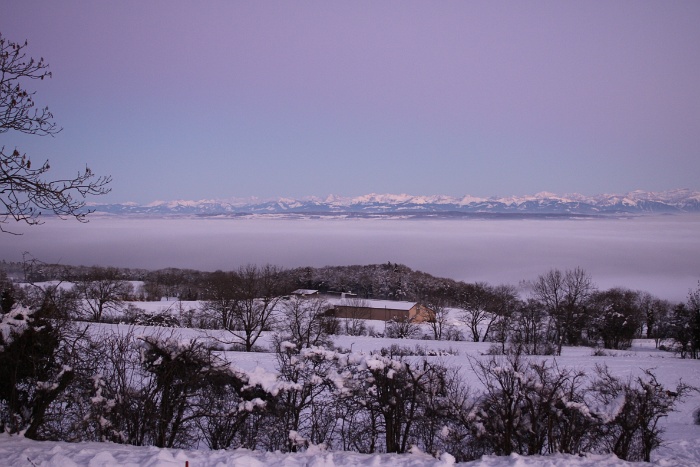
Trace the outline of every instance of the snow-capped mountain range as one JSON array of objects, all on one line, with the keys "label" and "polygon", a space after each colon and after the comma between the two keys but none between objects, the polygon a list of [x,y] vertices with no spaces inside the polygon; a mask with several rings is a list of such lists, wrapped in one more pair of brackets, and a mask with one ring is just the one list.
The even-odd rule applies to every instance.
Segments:
[{"label": "snow-capped mountain range", "polygon": [[593,216],[700,212],[700,192],[687,189],[659,192],[634,191],[624,194],[606,194],[591,196],[576,194],[559,195],[543,192],[528,196],[495,197],[487,198],[469,196],[455,197],[441,195],[427,196],[417,196],[405,194],[371,194],[355,197],[343,197],[331,195],[324,199],[316,197],[297,199],[282,198],[273,200],[249,199],[178,201],[158,201],[143,205],[132,203],[110,204],[93,204],[89,207],[97,212],[116,214],[131,214],[161,216],[174,215],[226,216],[265,215],[370,217],[390,216],[413,217],[525,216]]}]

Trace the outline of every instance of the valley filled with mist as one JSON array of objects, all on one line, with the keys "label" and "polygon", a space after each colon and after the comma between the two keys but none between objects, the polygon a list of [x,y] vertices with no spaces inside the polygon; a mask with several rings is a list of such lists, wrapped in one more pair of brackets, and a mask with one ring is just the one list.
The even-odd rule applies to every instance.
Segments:
[{"label": "valley filled with mist", "polygon": [[117,216],[93,214],[87,224],[64,222],[54,218],[45,218],[46,224],[39,228],[19,226],[23,235],[8,237],[0,246],[0,259],[20,262],[25,251],[43,262],[90,266],[94,265],[151,269],[171,267],[196,269],[204,271],[231,270],[245,264],[271,264],[285,268],[333,266],[364,264],[399,263],[434,275],[461,281],[517,285],[553,268],[568,269],[579,267],[589,272],[599,288],[623,287],[648,291],[664,299],[682,301],[700,280],[700,214],[643,216],[626,218],[539,220],[531,219],[487,220],[332,219],[218,218],[180,217],[174,218]]}]

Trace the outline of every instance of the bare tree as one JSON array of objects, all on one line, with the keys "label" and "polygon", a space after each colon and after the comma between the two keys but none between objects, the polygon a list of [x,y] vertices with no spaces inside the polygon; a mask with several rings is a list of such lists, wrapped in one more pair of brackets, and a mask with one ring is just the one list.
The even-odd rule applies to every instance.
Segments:
[{"label": "bare tree", "polygon": [[420,337],[421,334],[420,327],[414,319],[407,317],[397,317],[387,322],[386,333],[386,337],[400,339],[412,339]]},{"label": "bare tree", "polygon": [[281,312],[280,329],[282,333],[282,337],[290,340],[296,344],[298,350],[308,347],[328,344],[328,336],[326,332],[328,328],[325,324],[326,320],[335,318],[326,316],[326,312],[329,310],[330,306],[326,300],[317,297],[306,299],[295,296],[284,302],[281,307]]},{"label": "bare tree", "polygon": [[281,270],[274,266],[268,265],[261,267],[249,264],[240,268],[236,273],[237,277],[235,293],[235,305],[232,310],[233,316],[233,326],[228,330],[233,342],[244,346],[245,351],[250,352],[263,331],[270,330],[273,326],[275,307],[286,290],[286,285],[281,277]]},{"label": "bare tree", "polygon": [[492,289],[488,284],[479,282],[472,284],[463,284],[459,292],[459,306],[461,310],[461,320],[468,325],[472,335],[472,339],[475,343],[486,339],[489,333],[491,325],[495,317],[490,310],[490,306],[493,298],[492,293]]},{"label": "bare tree", "polygon": [[584,304],[594,290],[591,278],[583,269],[577,268],[563,273],[559,269],[554,269],[543,275],[539,276],[537,280],[531,284],[535,298],[542,302],[551,319],[551,334],[557,345],[557,354],[561,354],[561,349],[564,342],[568,344],[578,344],[582,327],[581,322],[584,318]]},{"label": "bare tree", "polygon": [[555,350],[553,345],[547,341],[546,335],[547,329],[547,315],[546,311],[540,302],[534,299],[529,299],[519,307],[515,317],[516,323],[514,327],[513,338],[514,343],[524,354],[540,355],[553,354]]},{"label": "bare tree", "polygon": [[205,311],[211,321],[213,321],[212,326],[228,330],[233,329],[235,321],[236,311],[239,305],[240,295],[238,292],[239,276],[234,272],[215,271],[209,275],[206,282],[205,291],[209,299],[205,304]]},{"label": "bare tree", "polygon": [[666,337],[668,325],[668,318],[672,307],[670,302],[666,301],[654,296],[648,292],[640,291],[636,293],[638,297],[636,304],[643,316],[644,320],[643,324],[646,334],[646,338],[654,338],[657,348],[662,338]]},{"label": "bare tree", "polygon": [[435,340],[443,340],[443,333],[448,326],[449,311],[447,307],[447,300],[441,297],[437,297],[428,300],[426,314],[428,315],[426,320],[432,331]]},{"label": "bare tree", "polygon": [[121,278],[119,270],[115,268],[110,268],[94,267],[86,274],[81,277],[76,283],[75,288],[81,300],[81,308],[82,314],[97,322],[102,321],[105,311],[118,311],[122,309],[133,288],[131,283]]},{"label": "bare tree", "polygon": [[589,330],[590,336],[597,340],[602,341],[603,347],[610,349],[623,349],[631,347],[632,339],[636,337],[644,318],[643,314],[638,305],[638,293],[631,290],[619,288],[614,288],[609,290],[594,293],[590,301],[591,315]]},{"label": "bare tree", "polygon": [[669,336],[673,339],[675,350],[680,353],[682,358],[700,358],[700,283],[696,290],[690,292],[686,303],[680,303],[674,307],[669,325]]},{"label": "bare tree", "polygon": [[501,343],[501,351],[505,352],[506,344],[511,336],[511,332],[516,318],[516,312],[522,305],[517,296],[517,291],[514,286],[506,285],[500,285],[492,289],[492,296],[488,308],[493,318],[491,324],[492,340]]},{"label": "bare tree", "polygon": [[[96,177],[88,167],[73,178],[48,180],[43,177],[50,169],[49,161],[33,165],[31,159],[17,149],[6,150],[5,146],[0,146],[0,231],[6,232],[4,225],[11,219],[33,225],[41,223],[39,217],[44,210],[62,217],[73,217],[82,222],[90,211],[85,208],[85,197],[91,195],[102,195],[111,191],[107,186],[111,180],[110,176]],[[25,89],[24,83],[52,77],[42,57],[38,61],[26,56],[27,41],[23,44],[12,42],[0,34],[0,134],[13,131],[30,135],[53,136],[61,130],[53,120],[53,115],[47,107],[40,109],[35,107],[34,93]]]}]

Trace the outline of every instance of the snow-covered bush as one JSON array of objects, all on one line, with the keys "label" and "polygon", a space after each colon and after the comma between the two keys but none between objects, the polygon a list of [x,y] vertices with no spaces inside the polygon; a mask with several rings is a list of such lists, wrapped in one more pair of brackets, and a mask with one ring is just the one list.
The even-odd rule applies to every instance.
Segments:
[{"label": "snow-covered bush", "polygon": [[462,432],[469,428],[481,453],[536,455],[558,452],[574,454],[589,453],[613,453],[621,459],[635,461],[649,461],[652,450],[660,445],[662,430],[658,421],[670,412],[678,398],[688,391],[688,387],[680,383],[673,391],[664,389],[651,371],[645,371],[645,376],[625,382],[611,375],[606,367],[599,367],[596,375],[589,381],[584,373],[569,369],[561,369],[554,363],[527,361],[518,353],[502,356],[494,356],[485,361],[472,359],[472,367],[485,389],[483,394],[477,399],[470,413],[463,421]]},{"label": "snow-covered bush", "polygon": [[14,285],[7,275],[4,271],[0,271],[0,313],[6,313],[10,311],[13,307],[16,301],[16,290]]},{"label": "snow-covered bush", "polygon": [[590,412],[584,402],[584,374],[566,369],[560,369],[553,364],[529,362],[516,353],[503,357],[493,357],[486,362],[477,361],[473,363],[477,376],[486,388],[476,407],[472,427],[477,437],[497,455],[507,455],[513,452],[524,455],[536,455],[554,452],[577,453],[588,452],[595,444],[589,434],[589,429],[597,420]]},{"label": "snow-covered bush", "polygon": [[414,320],[407,318],[397,318],[388,321],[387,324],[385,333],[387,338],[402,339],[410,339],[419,338],[421,334],[420,326]]},{"label": "snow-covered bush", "polygon": [[74,360],[76,376],[65,393],[50,408],[49,415],[52,422],[43,428],[42,435],[49,439],[105,441],[137,445],[153,445],[163,447],[196,447],[201,440],[213,449],[246,446],[242,432],[247,426],[248,417],[262,410],[266,406],[267,393],[255,384],[251,384],[246,374],[231,367],[229,363],[218,358],[199,340],[179,340],[174,333],[161,332],[147,336],[136,335],[133,327],[125,331],[105,331],[91,338],[87,335],[78,343],[80,358]]},{"label": "snow-covered bush", "polygon": [[652,450],[660,446],[663,428],[659,423],[660,419],[668,415],[673,409],[676,402],[692,388],[679,382],[674,390],[666,389],[660,384],[652,371],[646,369],[643,376],[624,381],[612,375],[606,366],[597,366],[597,378],[593,381],[592,389],[600,420],[598,436],[600,445],[605,446],[604,451],[613,453],[623,460],[649,462]]},{"label": "snow-covered bush", "polygon": [[143,314],[136,316],[130,324],[145,326],[149,326],[168,327],[173,328],[180,327],[180,323],[176,317],[166,312],[162,313],[152,314]]},{"label": "snow-covered bush", "polygon": [[63,334],[70,324],[51,319],[52,312],[51,301],[47,298],[40,307],[25,307],[16,304],[8,313],[2,315],[0,322],[0,431],[12,433],[23,433],[29,438],[37,439],[50,405],[66,388],[74,376],[73,370],[62,357],[61,352]]},{"label": "snow-covered bush", "polygon": [[457,355],[459,354],[458,350],[452,348],[446,349],[433,349],[426,346],[416,344],[413,348],[406,346],[401,346],[397,344],[393,344],[389,347],[383,347],[378,352],[383,356],[388,356],[393,358],[409,356],[438,356]]},{"label": "snow-covered bush", "polygon": [[[275,399],[269,422],[278,429],[267,434],[264,442],[269,450],[297,451],[306,444],[295,442],[302,438],[315,445],[332,445],[334,429],[338,415],[335,385],[339,380],[336,371],[338,354],[322,347],[310,347],[299,349],[297,342],[284,341],[277,344],[277,354],[279,381],[279,393]],[[295,437],[289,437],[292,432],[297,433]]]}]

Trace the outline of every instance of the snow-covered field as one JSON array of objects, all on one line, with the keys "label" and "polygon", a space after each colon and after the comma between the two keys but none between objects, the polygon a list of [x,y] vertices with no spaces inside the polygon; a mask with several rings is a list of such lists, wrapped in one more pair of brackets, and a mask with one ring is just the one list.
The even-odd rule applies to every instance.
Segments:
[{"label": "snow-covered field", "polygon": [[[583,457],[563,455],[525,457],[517,455],[499,457],[487,456],[479,460],[466,463],[455,463],[451,456],[443,455],[441,459],[436,459],[424,453],[416,452],[408,454],[360,454],[348,452],[329,452],[312,449],[303,453],[288,454],[276,452],[256,452],[244,449],[229,451],[189,451],[174,449],[160,449],[152,447],[137,447],[103,443],[87,443],[37,442],[14,436],[0,435],[0,457],[4,465],[16,467],[83,467],[110,467],[114,466],[135,467],[233,467],[332,467],[336,466],[409,467],[438,467],[454,465],[478,467],[524,467],[533,466],[556,467],[615,467],[646,464],[622,461],[611,455],[594,455]],[[697,466],[696,462],[675,457],[660,461],[658,465],[671,466]]]},{"label": "snow-covered field", "polygon": [[[366,455],[347,452],[328,452],[313,446],[304,453],[287,454],[242,450],[220,451],[191,451],[101,443],[88,443],[36,442],[18,436],[0,435],[0,464],[15,466],[186,466],[266,466],[444,466],[454,464],[454,459],[446,453],[439,460],[420,452],[401,455],[387,454]],[[592,372],[596,364],[606,364],[615,376],[625,379],[639,374],[646,369],[652,369],[664,387],[674,387],[679,380],[692,386],[700,387],[700,362],[696,360],[683,360],[670,353],[657,350],[652,340],[637,340],[631,349],[623,351],[607,351],[605,356],[593,356],[593,349],[586,347],[566,347],[556,361],[559,366]],[[692,412],[700,406],[700,392],[692,391],[663,422],[666,430],[664,445],[652,453],[652,463],[665,466],[700,466],[700,426],[693,424]],[[335,336],[333,344],[356,353],[365,353],[395,344],[412,348],[418,346],[446,351],[444,355],[427,358],[458,368],[469,385],[478,391],[479,383],[467,358],[488,358],[483,355],[490,347],[490,343],[455,342],[416,340],[393,340],[382,338],[347,336]],[[611,455],[526,457],[513,455],[505,457],[488,456],[479,460],[458,465],[483,466],[613,466],[632,465]],[[251,353],[223,351],[222,355],[235,366],[248,372],[274,373],[276,362],[274,353]],[[186,339],[196,338],[207,339],[222,338],[221,331],[207,331],[192,329],[167,329]],[[96,334],[123,331],[124,326],[111,324],[92,324],[92,332]],[[161,302],[139,305],[150,312],[175,311],[172,303]],[[134,333],[150,334],[160,329],[152,327],[135,327]],[[369,326],[381,333],[384,322],[367,322]],[[269,345],[271,334],[267,332],[259,343],[263,348]],[[196,302],[181,304],[188,307],[198,306]],[[555,357],[528,357],[536,359],[551,359]]]},{"label": "snow-covered field", "polygon": [[[114,466],[135,467],[233,467],[332,467],[336,466],[401,467],[438,467],[454,465],[477,467],[525,467],[532,466],[555,467],[615,467],[647,464],[624,462],[611,455],[594,455],[583,457],[563,455],[525,457],[517,455],[499,457],[487,456],[479,460],[466,463],[455,463],[451,456],[445,455],[439,460],[424,453],[416,452],[408,454],[361,454],[346,452],[329,452],[312,449],[303,453],[287,454],[276,452],[256,452],[244,449],[229,451],[189,451],[174,449],[160,449],[152,447],[139,447],[102,443],[86,443],[38,442],[14,436],[0,435],[0,457],[4,465],[16,467],[83,467],[110,467]],[[658,461],[658,465],[669,466],[697,466],[697,461],[683,459],[678,456]]]}]

